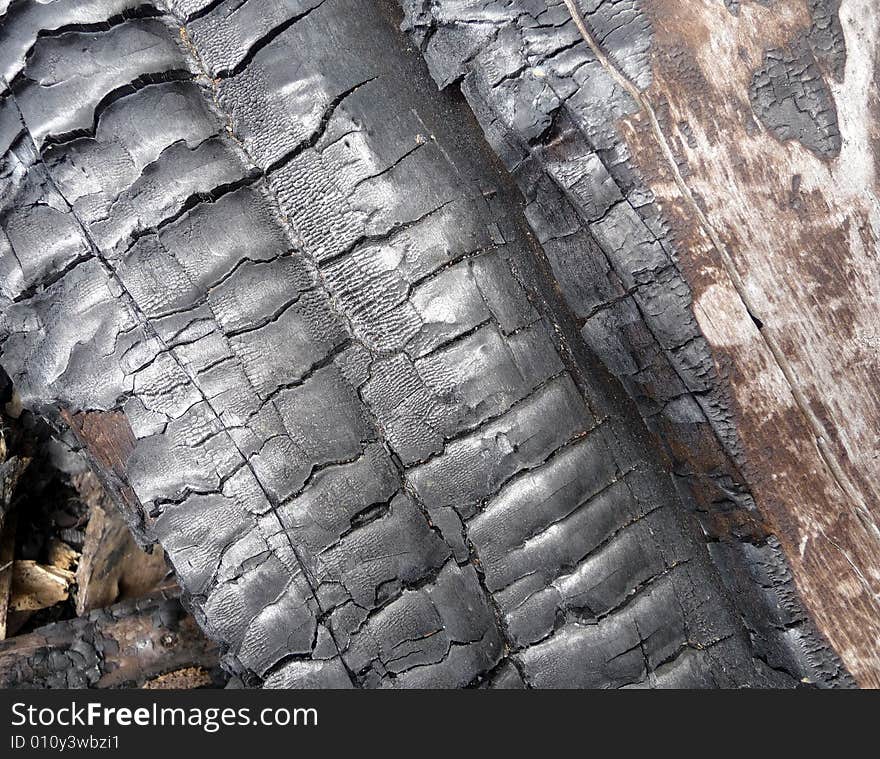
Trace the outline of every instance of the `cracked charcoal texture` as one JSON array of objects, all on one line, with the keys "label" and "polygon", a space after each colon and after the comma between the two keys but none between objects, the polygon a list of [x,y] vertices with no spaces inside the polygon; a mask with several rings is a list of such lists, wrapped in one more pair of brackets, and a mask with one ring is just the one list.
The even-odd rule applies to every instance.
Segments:
[{"label": "cracked charcoal texture", "polygon": [[[623,320],[640,292],[664,347],[699,365],[699,349],[662,239],[638,213],[639,199],[603,168],[615,149],[555,157],[533,172],[527,146],[559,130],[560,99],[538,79],[517,77],[528,61],[507,40],[510,11],[476,7],[464,34],[436,38],[444,53],[427,57],[437,81],[455,81],[476,52],[489,45],[482,84],[470,72],[471,92],[500,83],[520,140],[496,160],[463,102],[435,89],[390,3],[347,0],[260,2],[57,0],[11,3],[1,21],[0,174],[1,360],[26,406],[57,421],[59,407],[73,420],[93,463],[141,540],[161,542],[200,624],[222,647],[224,665],[247,685],[274,687],[609,687],[794,686],[801,676],[796,627],[791,647],[755,646],[754,624],[743,621],[741,596],[763,615],[760,579],[741,571],[736,584],[722,581],[718,566],[742,567],[733,549],[715,560],[634,406],[579,335],[615,310]],[[645,87],[651,31],[636,1],[620,1],[591,15],[620,66]],[[527,52],[593,76],[571,27],[555,5],[528,31]],[[576,243],[629,257],[629,276],[601,261],[587,278],[559,276]],[[603,189],[575,209],[569,201],[594,182]],[[609,86],[606,108],[626,110],[626,97]],[[625,355],[602,353],[612,373]]]},{"label": "cracked charcoal texture", "polygon": [[840,153],[841,137],[838,129],[836,107],[827,85],[808,48],[801,43],[791,50],[771,50],[766,53],[763,64],[754,74],[749,93],[753,108],[759,120],[781,140],[797,139],[805,147],[823,157],[834,157]]},{"label": "cracked charcoal texture", "polygon": [[[849,677],[816,632],[793,591],[783,556],[759,516],[740,467],[741,446],[722,378],[692,312],[691,289],[678,268],[674,239],[651,193],[633,165],[628,147],[613,126],[640,107],[633,94],[650,86],[651,23],[636,2],[573,2],[592,40],[589,45],[564,2],[471,0],[428,3],[404,0],[405,23],[440,87],[458,83],[491,145],[514,177],[526,200],[525,213],[584,340],[621,381],[676,464],[676,479],[685,502],[693,504],[713,541],[713,554],[761,656],[787,672],[824,684],[849,683]],[[809,35],[785,50],[768,51],[764,67],[753,75],[751,95],[757,117],[781,139],[796,139],[820,156],[833,156],[841,150],[835,108],[816,60],[839,77],[846,57],[835,5],[816,1],[809,5],[814,24]],[[761,583],[760,604],[740,578]],[[780,624],[776,618],[781,607],[791,624]],[[780,567],[767,574],[762,566]]]}]

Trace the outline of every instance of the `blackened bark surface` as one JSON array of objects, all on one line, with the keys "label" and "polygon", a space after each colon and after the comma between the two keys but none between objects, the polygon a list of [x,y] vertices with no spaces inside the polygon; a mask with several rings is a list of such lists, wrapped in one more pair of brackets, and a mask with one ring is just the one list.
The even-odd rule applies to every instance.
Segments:
[{"label": "blackened bark surface", "polygon": [[632,0],[405,1],[406,24],[439,86],[460,86],[492,145],[528,199],[526,213],[586,341],[626,387],[673,460],[677,478],[693,498],[715,558],[732,589],[751,576],[765,589],[767,604],[757,608],[747,593],[738,604],[763,657],[787,669],[798,659],[811,678],[835,682],[841,670],[823,635],[862,685],[880,685],[878,579],[880,544],[877,517],[877,352],[870,347],[878,303],[876,243],[880,222],[876,138],[871,136],[879,102],[874,81],[878,57],[876,4],[857,0],[794,0],[765,4]]},{"label": "blackened bark surface", "polygon": [[[625,395],[587,351],[528,230],[519,198],[460,101],[439,95],[384,4],[337,0],[318,2],[171,2],[168,10],[124,0],[81,2],[11,4],[0,37],[5,90],[0,101],[0,146],[3,150],[3,362],[27,406],[51,416],[61,406],[141,539],[161,542],[204,629],[224,646],[226,665],[251,685],[335,687],[569,687],[794,685],[803,674],[800,658],[765,664],[678,495],[663,459]],[[760,605],[752,577],[736,587]]]}]

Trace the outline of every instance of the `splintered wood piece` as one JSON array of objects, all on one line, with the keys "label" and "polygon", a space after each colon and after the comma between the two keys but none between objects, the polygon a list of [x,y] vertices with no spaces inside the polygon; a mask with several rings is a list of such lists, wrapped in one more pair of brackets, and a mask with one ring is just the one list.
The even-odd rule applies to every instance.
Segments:
[{"label": "splintered wood piece", "polygon": [[[31,460],[29,457],[14,456],[0,463],[0,514],[4,513],[10,502],[14,490],[22,474],[27,467]],[[5,450],[5,441],[3,441],[3,446]]]},{"label": "splintered wood piece", "polygon": [[12,586],[16,528],[17,519],[15,513],[10,511],[10,507],[15,489],[24,471],[30,463],[31,459],[25,456],[13,456],[7,459],[8,450],[5,437],[0,431],[0,495],[0,641],[5,639],[9,631],[7,620],[10,608],[10,597]]},{"label": "splintered wood piece", "polygon": [[49,542],[48,551],[48,561],[50,565],[61,570],[70,571],[74,570],[80,557],[79,553],[66,543],[53,537]]},{"label": "splintered wood piece", "polygon": [[76,601],[77,614],[81,616],[89,610],[106,607],[119,600],[144,596],[155,592],[165,585],[169,570],[162,550],[156,546],[151,553],[145,552],[135,543],[127,526],[94,475],[90,472],[74,477],[74,483],[89,508],[89,519],[82,553],[76,573],[77,586]]},{"label": "splintered wood piece", "polygon": [[8,515],[0,531],[0,640],[5,639],[7,634],[7,618],[13,573],[12,568],[14,556],[16,525],[17,520],[14,512]]},{"label": "splintered wood piece", "polygon": [[70,592],[70,587],[75,578],[75,573],[55,567],[43,565],[31,560],[15,560],[12,566],[12,588],[9,609],[13,611],[35,611],[50,607],[67,599]]}]

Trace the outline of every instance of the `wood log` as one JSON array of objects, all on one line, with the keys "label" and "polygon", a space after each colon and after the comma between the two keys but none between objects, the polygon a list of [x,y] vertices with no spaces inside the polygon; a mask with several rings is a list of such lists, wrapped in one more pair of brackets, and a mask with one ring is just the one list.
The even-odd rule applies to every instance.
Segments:
[{"label": "wood log", "polygon": [[56,623],[0,643],[0,688],[79,688],[162,687],[162,683],[177,682],[189,686],[220,685],[226,680],[220,673],[217,646],[206,639],[190,615],[185,612],[175,598],[160,596],[154,598],[123,602],[108,608],[91,612],[87,616]]},{"label": "wood log", "polygon": [[[530,218],[572,307],[583,319],[582,335],[628,387],[698,498],[706,529],[731,553],[730,534],[748,539],[750,546],[781,545],[801,601],[860,684],[880,687],[880,550],[877,427],[880,399],[875,379],[880,362],[875,339],[880,281],[877,258],[880,205],[878,201],[878,9],[872,0],[782,0],[775,2],[628,0],[598,4],[567,0],[541,15],[542,4],[513,3],[504,10],[492,3],[461,9],[441,0],[429,9],[407,1],[408,20],[440,85],[457,78],[494,146],[517,175],[532,209]],[[604,257],[598,279],[572,250],[573,229],[580,229]],[[531,108],[532,119],[510,118]]]},{"label": "wood log", "polygon": [[161,542],[208,633],[229,649],[228,664],[245,682],[270,686],[561,687],[880,685],[876,495],[876,354],[863,343],[876,303],[876,203],[872,120],[877,15],[868,0],[780,0],[771,4],[712,0],[402,1],[326,0],[269,5],[257,1],[170,0],[160,8],[127,1],[10,4],[0,36],[0,169],[11,178],[2,203],[0,337],[6,369],[27,408],[73,428],[140,541]]}]

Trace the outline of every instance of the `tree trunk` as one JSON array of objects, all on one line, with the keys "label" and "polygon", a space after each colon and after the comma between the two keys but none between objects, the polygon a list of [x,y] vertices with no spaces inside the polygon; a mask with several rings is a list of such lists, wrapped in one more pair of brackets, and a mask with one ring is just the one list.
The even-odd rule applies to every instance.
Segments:
[{"label": "tree trunk", "polygon": [[[399,31],[400,8],[383,0],[304,0],[288,3],[176,0],[155,8],[130,0],[12,4],[0,33],[2,174],[2,360],[26,408],[73,427],[140,540],[161,542],[206,632],[228,650],[227,665],[249,685],[342,687],[495,687],[764,686],[878,684],[875,531],[870,419],[854,412],[855,387],[868,388],[869,362],[835,382],[843,400],[826,390],[842,332],[805,289],[818,264],[796,246],[828,245],[839,265],[867,274],[874,194],[865,195],[847,138],[869,151],[862,94],[839,94],[857,79],[839,50],[857,22],[850,6],[812,0],[802,20],[791,1],[772,5],[697,2],[685,20],[672,2],[621,0],[590,12],[572,2],[403,3],[410,38]],[[823,277],[860,330],[867,321],[874,279]],[[723,41],[724,78],[712,56]]]},{"label": "tree trunk", "polygon": [[[861,685],[880,686],[880,532],[877,527],[880,398],[875,380],[880,365],[874,336],[880,287],[877,263],[878,203],[876,70],[880,20],[871,0],[788,0],[776,3],[648,0],[595,4],[568,0],[543,16],[525,12],[515,3],[500,14],[492,5],[469,14],[442,0],[425,12],[417,2],[407,2],[408,21],[439,84],[458,80],[494,147],[516,176],[529,205],[527,212],[587,342],[624,383],[695,493],[706,532],[721,543],[709,546],[722,565],[737,554],[760,563],[779,542],[802,600],[820,630]],[[579,250],[597,244],[599,276],[585,268]],[[508,115],[530,111],[529,121]]]}]

